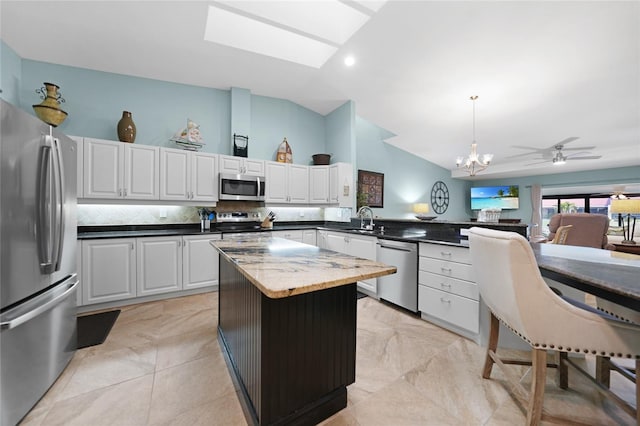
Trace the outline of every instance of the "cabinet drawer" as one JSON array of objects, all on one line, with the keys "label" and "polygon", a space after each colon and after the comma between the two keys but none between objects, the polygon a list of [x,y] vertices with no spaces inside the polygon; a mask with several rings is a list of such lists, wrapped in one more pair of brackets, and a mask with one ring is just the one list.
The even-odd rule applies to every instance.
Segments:
[{"label": "cabinet drawer", "polygon": [[422,312],[433,317],[440,319],[456,326],[474,333],[478,333],[479,329],[479,302],[431,288],[423,285],[419,285],[418,292],[418,309]]},{"label": "cabinet drawer", "polygon": [[449,277],[420,270],[419,273],[419,284],[468,298],[475,300],[479,300],[479,292],[477,284],[471,282]]},{"label": "cabinet drawer", "polygon": [[451,261],[447,261],[420,256],[419,261],[419,270],[441,275],[473,282],[473,275],[472,266],[468,264],[459,263]]},{"label": "cabinet drawer", "polygon": [[434,244],[420,243],[419,246],[419,255],[438,259],[463,263],[471,264],[469,248]]}]

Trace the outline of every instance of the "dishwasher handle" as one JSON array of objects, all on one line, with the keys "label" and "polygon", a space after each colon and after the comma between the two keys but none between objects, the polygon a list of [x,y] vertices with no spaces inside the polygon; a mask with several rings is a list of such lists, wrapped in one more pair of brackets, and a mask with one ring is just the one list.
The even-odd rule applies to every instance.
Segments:
[{"label": "dishwasher handle", "polygon": [[407,252],[411,253],[416,251],[416,249],[412,248],[407,248],[395,246],[391,246],[380,243],[377,243],[377,245],[381,248],[390,249],[400,251]]}]

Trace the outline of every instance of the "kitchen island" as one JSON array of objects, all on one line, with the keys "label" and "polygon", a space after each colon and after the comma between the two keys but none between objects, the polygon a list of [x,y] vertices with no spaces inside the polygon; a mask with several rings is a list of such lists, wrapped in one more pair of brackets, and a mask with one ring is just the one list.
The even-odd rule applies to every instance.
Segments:
[{"label": "kitchen island", "polygon": [[218,322],[218,336],[232,376],[238,388],[247,421],[251,424],[316,424],[345,407],[347,403],[346,386],[355,381],[356,319],[356,281],[396,273],[395,267],[283,239],[263,236],[252,236],[245,238],[210,242],[220,253],[220,276]]}]

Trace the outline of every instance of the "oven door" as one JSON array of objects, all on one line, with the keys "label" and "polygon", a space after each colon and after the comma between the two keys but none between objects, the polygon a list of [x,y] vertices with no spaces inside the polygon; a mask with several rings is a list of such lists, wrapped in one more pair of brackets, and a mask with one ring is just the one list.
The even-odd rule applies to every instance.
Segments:
[{"label": "oven door", "polygon": [[219,174],[219,200],[239,200],[260,201],[264,201],[265,193],[265,178],[260,176],[225,174]]}]

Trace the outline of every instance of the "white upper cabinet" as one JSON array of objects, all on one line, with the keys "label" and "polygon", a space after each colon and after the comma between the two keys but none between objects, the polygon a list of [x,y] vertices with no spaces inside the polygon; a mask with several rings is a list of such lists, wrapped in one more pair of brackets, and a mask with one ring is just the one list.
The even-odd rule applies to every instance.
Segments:
[{"label": "white upper cabinet", "polygon": [[218,198],[218,187],[217,172],[218,156],[214,154],[201,153],[169,148],[160,148],[161,165],[160,170],[160,200],[217,202]]},{"label": "white upper cabinet", "polygon": [[219,158],[220,173],[237,174],[242,174],[258,176],[265,176],[265,161],[234,156],[220,155]]},{"label": "white upper cabinet", "polygon": [[266,164],[266,171],[265,175],[266,185],[265,202],[270,203],[299,204],[309,204],[309,167],[307,166],[267,161]]},{"label": "white upper cabinet", "polygon": [[145,145],[137,145],[97,139],[85,138],[83,146],[84,164],[83,198],[125,199],[138,200],[159,200],[159,148]]},{"label": "white upper cabinet", "polygon": [[347,163],[336,163],[329,166],[329,194],[330,204],[338,204],[338,207],[353,207],[354,192],[353,175],[353,168],[351,164]]},{"label": "white upper cabinet", "polygon": [[329,166],[314,166],[309,168],[309,204],[330,204],[329,193]]}]

